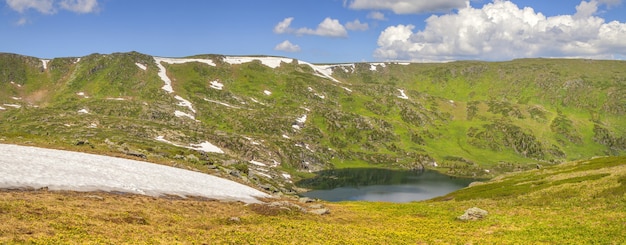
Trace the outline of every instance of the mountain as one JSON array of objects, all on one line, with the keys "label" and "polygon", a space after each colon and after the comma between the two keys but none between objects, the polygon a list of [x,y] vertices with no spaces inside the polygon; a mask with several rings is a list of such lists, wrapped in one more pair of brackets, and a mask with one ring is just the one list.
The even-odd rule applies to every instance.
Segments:
[{"label": "mountain", "polygon": [[502,62],[464,61],[432,64],[416,63],[395,63],[313,64],[285,57],[203,55],[181,58],[166,58],[131,52],[53,59],[49,60],[13,54],[0,54],[0,141],[7,143],[26,144],[142,159],[163,164],[179,166],[230,177],[271,190],[292,192],[294,181],[312,176],[313,172],[329,168],[372,167],[415,169],[430,168],[452,175],[481,177],[603,155],[623,155],[626,151],[626,61],[562,59],[525,59]]}]

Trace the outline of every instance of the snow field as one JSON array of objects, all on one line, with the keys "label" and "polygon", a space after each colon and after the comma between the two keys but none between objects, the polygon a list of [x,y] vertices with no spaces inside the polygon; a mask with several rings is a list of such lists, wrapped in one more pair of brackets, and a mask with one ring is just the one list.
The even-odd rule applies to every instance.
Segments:
[{"label": "snow field", "polygon": [[52,190],[93,191],[115,191],[154,196],[168,195],[191,196],[198,196],[215,199],[251,203],[258,203],[257,197],[269,197],[267,194],[247,186],[214,176],[192,171],[139,161],[82,153],[23,146],[0,144],[0,188],[23,188],[27,187],[38,188],[47,187]]}]

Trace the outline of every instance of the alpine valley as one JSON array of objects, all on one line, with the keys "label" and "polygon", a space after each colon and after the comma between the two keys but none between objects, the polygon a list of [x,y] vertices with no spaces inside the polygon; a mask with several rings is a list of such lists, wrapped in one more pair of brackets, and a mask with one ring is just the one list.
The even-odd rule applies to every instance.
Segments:
[{"label": "alpine valley", "polygon": [[[135,52],[48,59],[0,53],[0,144],[42,147],[126,158],[202,172],[235,181],[245,185],[222,184],[240,193],[252,187],[274,195],[248,204],[212,201],[199,197],[181,198],[167,195],[157,198],[129,193],[52,191],[45,188],[0,190],[0,243],[75,243],[348,244],[620,244],[625,242],[626,144],[626,60],[524,59],[502,62],[461,61],[445,63],[379,63],[313,64],[285,57],[204,55],[180,58],[156,57]],[[452,176],[486,180],[435,199],[408,203],[364,202],[319,202],[297,197],[321,172],[373,167],[387,174],[408,170],[429,170]],[[103,158],[96,163],[83,159],[91,154],[67,156],[75,167],[83,160],[94,165],[73,176],[79,179],[94,179],[111,159]],[[38,154],[38,172],[45,172],[45,166],[68,152]],[[129,161],[115,160],[116,169],[128,170]],[[24,157],[8,152],[21,163],[30,161]],[[138,164],[132,169],[148,173],[148,168]],[[335,182],[338,175],[332,175],[322,181]],[[155,173],[149,184],[160,181]],[[115,180],[115,174],[107,174],[107,180]],[[203,183],[226,183],[212,179]]]}]

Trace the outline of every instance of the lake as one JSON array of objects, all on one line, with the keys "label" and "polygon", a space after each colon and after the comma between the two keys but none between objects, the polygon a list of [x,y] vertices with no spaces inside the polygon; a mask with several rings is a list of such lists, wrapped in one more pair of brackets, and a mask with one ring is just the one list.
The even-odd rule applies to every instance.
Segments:
[{"label": "lake", "polygon": [[300,195],[304,196],[333,202],[340,201],[375,201],[394,202],[398,203],[425,200],[444,195],[467,186],[476,179],[454,178],[431,170],[419,171],[410,171],[369,168],[364,168],[360,169],[337,169],[318,172],[316,177],[309,179],[304,179],[295,185],[313,190]]}]

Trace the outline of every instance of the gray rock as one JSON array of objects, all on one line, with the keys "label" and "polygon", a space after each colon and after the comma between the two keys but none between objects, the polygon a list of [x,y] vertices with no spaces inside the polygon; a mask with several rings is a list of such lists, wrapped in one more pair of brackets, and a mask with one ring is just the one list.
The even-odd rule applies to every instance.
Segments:
[{"label": "gray rock", "polygon": [[130,151],[126,151],[125,154],[130,156],[139,157],[137,158],[147,159],[147,156],[144,154],[140,152],[136,151],[128,150]]},{"label": "gray rock", "polygon": [[488,214],[488,212],[487,211],[476,207],[472,207],[472,208],[467,209],[464,214],[456,218],[463,221],[474,220],[479,220],[485,218]]},{"label": "gray rock", "polygon": [[321,209],[325,207],[321,204],[312,204],[314,205],[310,205],[309,208],[314,209]]},{"label": "gray rock", "polygon": [[241,221],[242,220],[238,217],[231,217],[227,220],[230,222],[235,223],[240,223]]},{"label": "gray rock", "polygon": [[319,209],[314,209],[308,210],[308,212],[313,214],[322,215],[330,214],[330,210],[326,208],[321,208]]},{"label": "gray rock", "polygon": [[299,200],[300,203],[310,203],[315,201],[315,200],[308,197],[301,197]]},{"label": "gray rock", "polygon": [[229,172],[228,173],[233,176],[235,177],[239,177],[237,178],[241,177],[241,173],[237,170],[229,170]]},{"label": "gray rock", "polygon": [[268,206],[273,207],[285,208],[287,210],[295,210],[302,211],[305,209],[300,206],[286,201],[279,201],[275,202],[272,202],[268,204]]},{"label": "gray rock", "polygon": [[478,181],[473,181],[475,182],[472,182],[467,186],[470,187],[476,186],[484,184],[484,182]]}]

